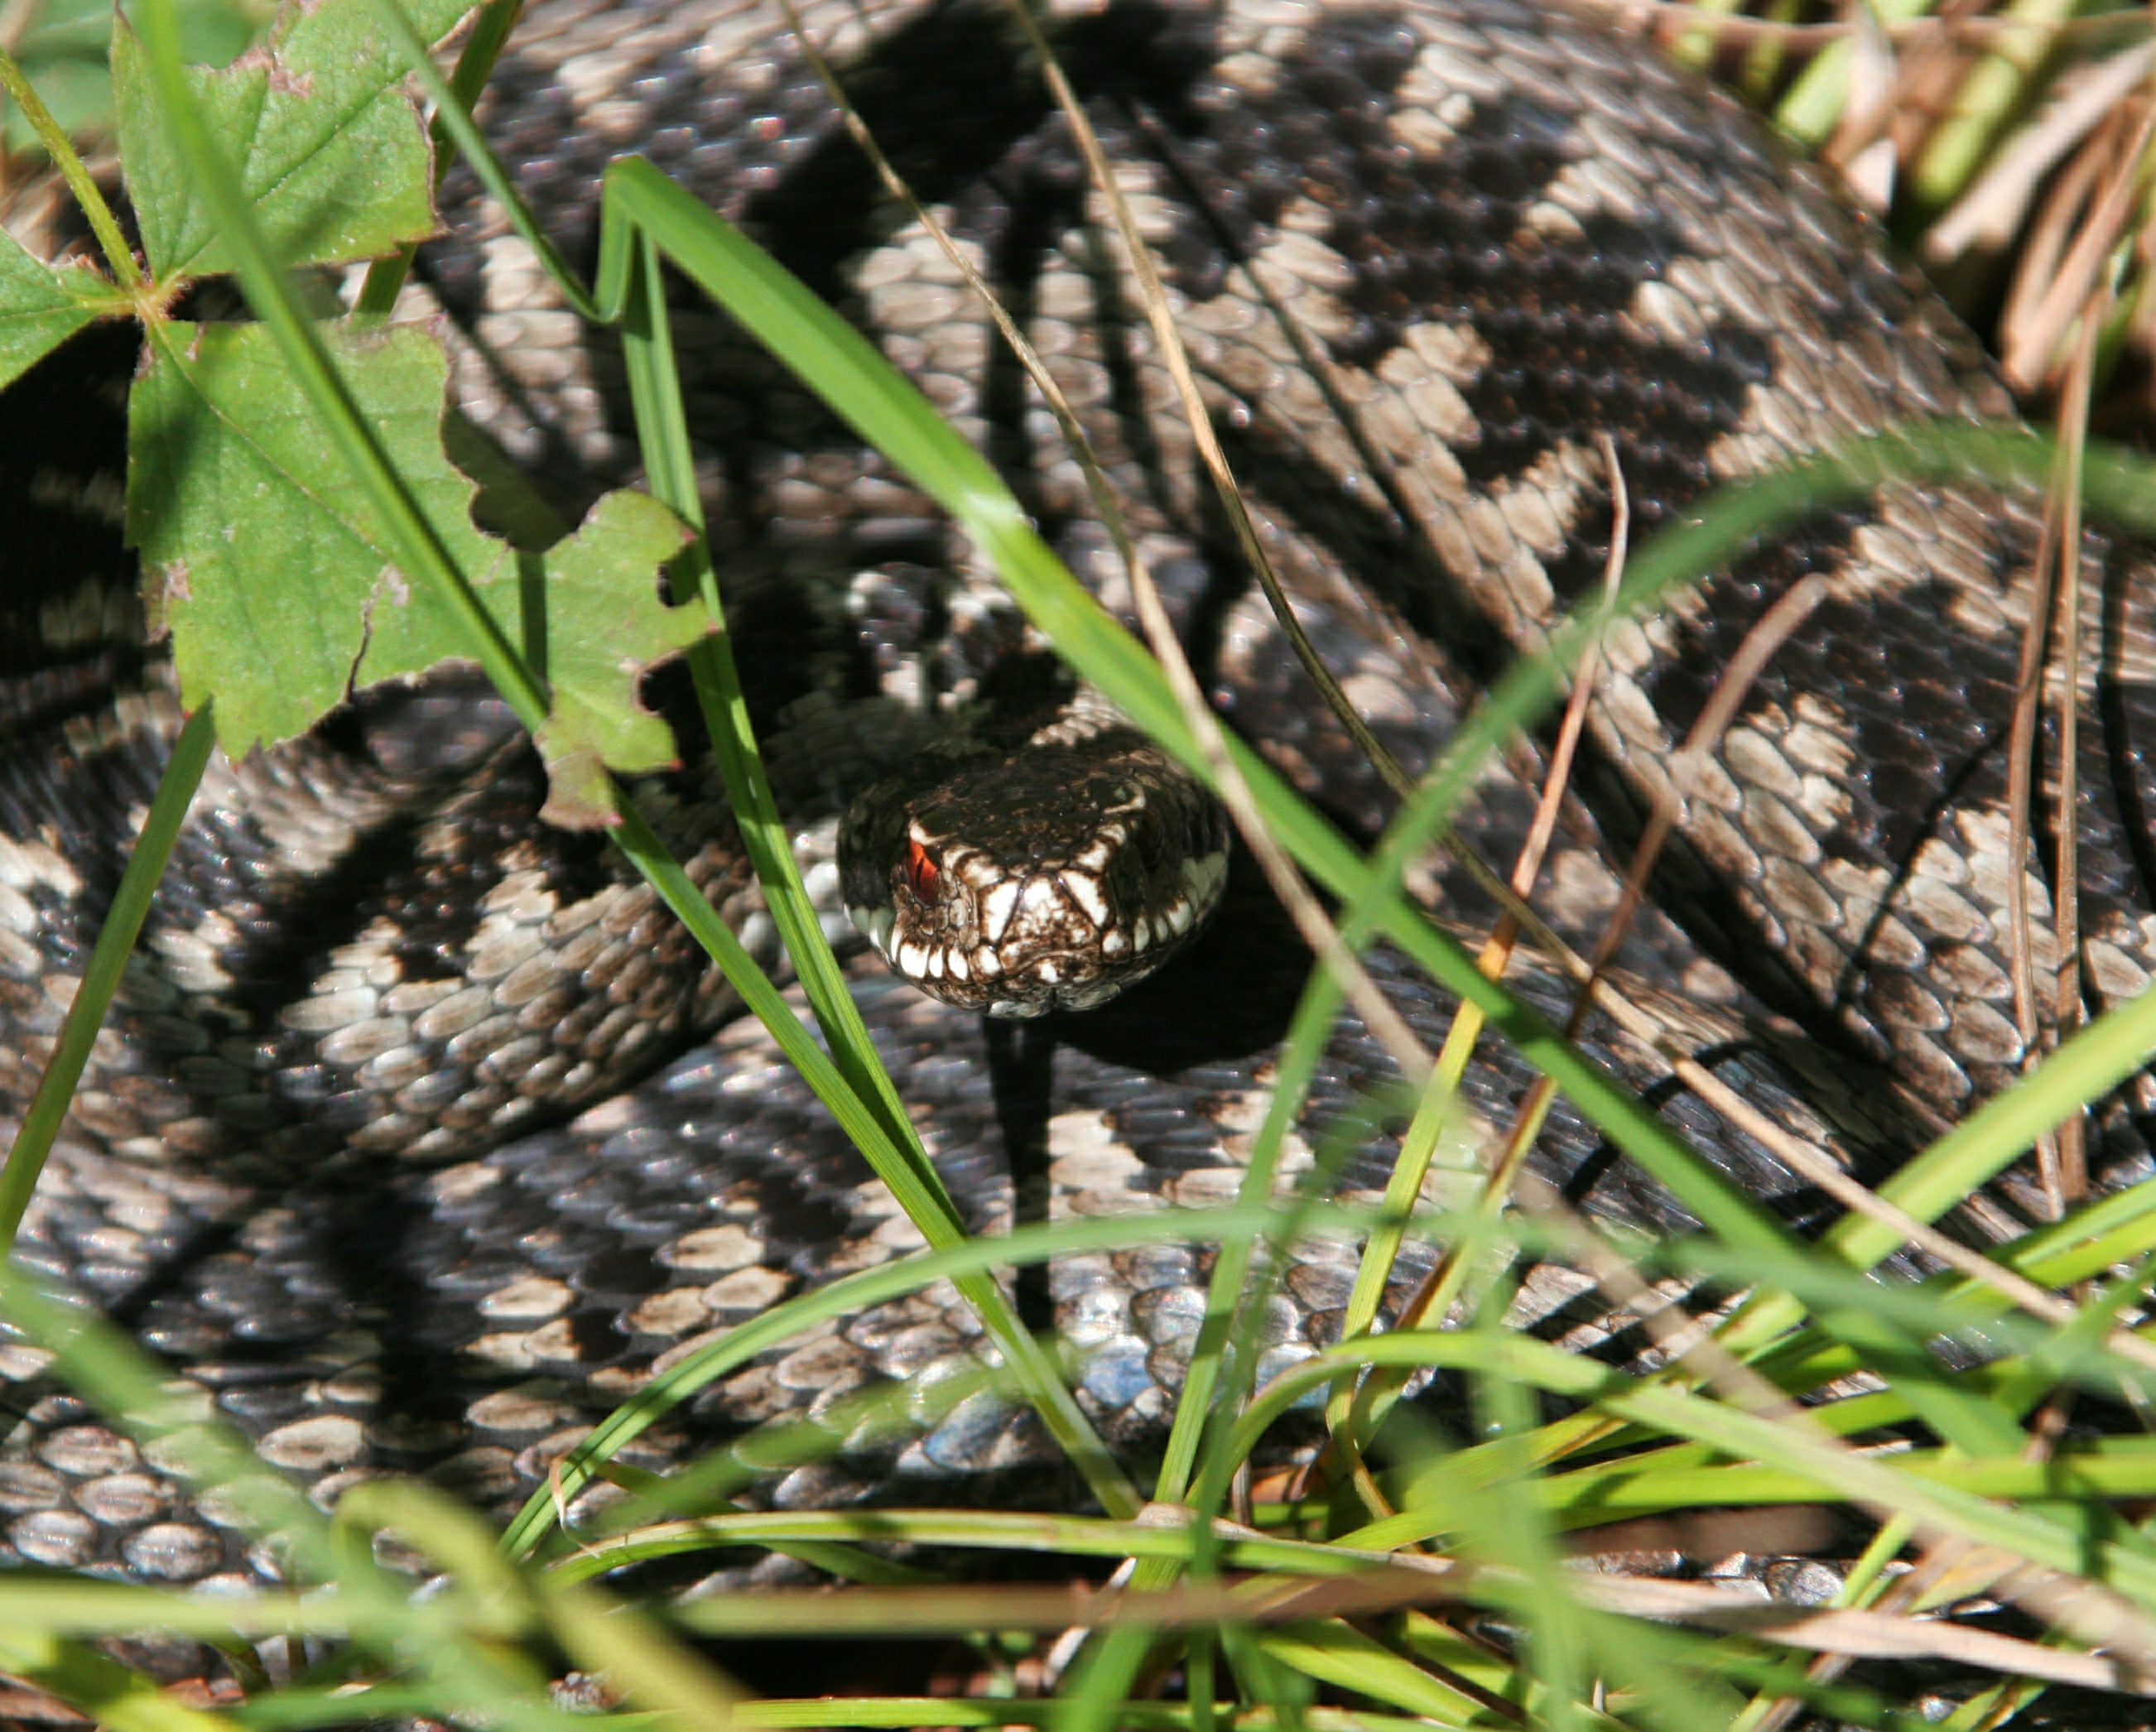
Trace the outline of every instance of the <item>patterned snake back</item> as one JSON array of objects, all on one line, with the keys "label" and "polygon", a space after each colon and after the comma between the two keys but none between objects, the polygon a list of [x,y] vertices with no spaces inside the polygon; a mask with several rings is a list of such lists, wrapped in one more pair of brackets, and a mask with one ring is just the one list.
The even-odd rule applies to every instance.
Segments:
[{"label": "patterned snake back", "polygon": [[[668,918],[598,843],[546,830],[534,761],[496,705],[466,682],[371,695],[295,746],[218,763],[24,1233],[24,1257],[119,1319],[326,1504],[360,1476],[424,1472],[500,1514],[541,1483],[593,1420],[711,1333],[919,1242],[759,1029]],[[1969,338],[1812,174],[1784,161],[1735,107],[1597,25],[1521,0],[1126,0],[1072,10],[1056,38],[1175,297],[1213,418],[1320,650],[1409,766],[1426,762],[1478,692],[1600,578],[1611,503],[1600,440],[1614,442],[1636,537],[1722,481],[1912,416],[2003,415],[2010,407]],[[1826,597],[1752,689],[1718,756],[1684,792],[1658,908],[1627,941],[1625,991],[1789,1135],[1868,1174],[2018,1073],[2008,880],[2025,869],[2035,928],[2033,999],[2053,1012],[2049,886],[2011,859],[2005,742],[2041,503],[1930,484],[1825,512],[1611,646],[1586,756],[1537,905],[1588,948],[1617,899],[1618,859],[1733,648],[1809,573]],[[889,208],[766,0],[542,0],[503,61],[482,117],[573,257],[594,243],[597,176],[613,154],[639,148],[771,247],[876,341],[994,459],[1049,537],[1112,608],[1127,601],[1081,476],[984,317],[928,237]],[[1199,474],[1096,193],[996,8],[821,0],[806,18],[897,165],[997,284],[1086,421],[1221,713],[1344,827],[1373,836],[1389,802],[1307,687]],[[844,930],[827,862],[839,811],[926,727],[1029,647],[979,561],[922,499],[720,317],[685,297],[677,340],[725,591],[758,725],[833,925]],[[928,1147],[978,1228],[1232,1196],[1307,959],[1239,861],[1212,930],[1103,1010],[1002,1028],[921,997],[870,961],[857,992]],[[1,462],[0,1094],[19,1106],[49,1050],[176,718],[155,657],[129,648],[110,495]],[[407,308],[444,315],[463,409],[567,515],[631,472],[619,356],[559,307],[528,251],[460,172]],[[0,1556],[148,1580],[253,1581],[278,1570],[12,1345],[0,1348],[22,1420],[0,1454]],[[2156,974],[2156,895],[2144,814],[2156,720],[2146,551],[2093,533],[2083,550],[2081,999],[2092,1012]],[[716,1437],[971,1371],[979,1327],[947,1286],[875,1308],[709,1388],[624,1458],[663,1468]],[[1045,1287],[1081,1401],[1118,1448],[1158,1442],[1204,1306],[1206,1258],[1181,1247],[1065,1259]],[[1030,1418],[984,1391],[756,1490],[780,1505],[945,1494],[1061,1495],[1052,1452]],[[1650,1098],[1738,1183],[1807,1223],[1819,1196],[1667,1075],[1637,1034],[1589,1028],[1585,1048]],[[777,960],[715,783],[694,758],[639,792],[752,951]],[[1683,1212],[1561,1103],[1536,1163],[1591,1212],[1676,1227]],[[74,346],[0,401],[0,439],[52,454],[53,428],[92,445],[112,432],[107,397],[52,407],[69,367],[124,379],[127,356]],[[1268,1318],[1263,1375],[1308,1355],[1339,1329],[1352,1248],[1294,1250]],[[1520,1326],[1620,1358],[1640,1344],[1570,1273],[1538,1271],[1515,1311]],[[1493,1039],[1470,1068],[1445,1187],[1468,1181],[1530,1074]],[[1378,1046],[1343,1021],[1289,1167],[1391,1071]],[[1491,770],[1463,828],[1486,856],[1510,858],[1537,776],[1532,746]],[[1434,1045],[1452,1001],[1381,951],[1373,967]],[[1445,920],[1486,925],[1490,909],[1455,869],[1435,865],[1416,887]],[[1350,1196],[1375,1192],[1396,1146],[1363,1138],[1340,1180]],[[1568,989],[1532,958],[1514,972],[1528,1000],[1561,1020]],[[2146,1171],[2130,1136],[2093,1152],[2106,1183]]]}]

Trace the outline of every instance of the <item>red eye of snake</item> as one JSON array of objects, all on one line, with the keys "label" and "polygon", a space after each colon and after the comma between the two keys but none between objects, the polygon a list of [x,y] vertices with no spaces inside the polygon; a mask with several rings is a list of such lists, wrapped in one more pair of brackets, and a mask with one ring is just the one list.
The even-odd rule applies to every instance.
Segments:
[{"label": "red eye of snake", "polygon": [[916,900],[926,905],[934,900],[939,872],[933,858],[919,842],[908,838],[905,859],[905,869],[907,884]]}]

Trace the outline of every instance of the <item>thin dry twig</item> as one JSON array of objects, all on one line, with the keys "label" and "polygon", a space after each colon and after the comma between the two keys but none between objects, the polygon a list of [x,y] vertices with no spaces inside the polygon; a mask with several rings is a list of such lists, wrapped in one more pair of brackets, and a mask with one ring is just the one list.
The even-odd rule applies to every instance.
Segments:
[{"label": "thin dry twig", "polygon": [[[1815,574],[1791,587],[1757,622],[1721,676],[1709,700],[1669,766],[1669,781],[1657,795],[1653,812],[1632,856],[1619,903],[1590,959],[1589,978],[1577,990],[1564,1036],[1577,1039],[1600,983],[1639,910],[1654,864],[1681,814],[1681,799],[1702,765],[1709,758],[1765,664],[1825,597],[1826,582]],[[1493,1176],[1517,1173],[1539,1132],[1557,1094],[1554,1083],[1545,1075],[1538,1078],[1517,1111]]]},{"label": "thin dry twig", "polygon": [[[2080,563],[2079,462],[2063,443],[2055,463],[2031,581],[2009,743],[2008,789],[2010,828],[2007,906],[2009,961],[2016,1026],[2025,1074],[2041,1060],[2045,1029],[2035,983],[2035,961],[2029,894],[2037,765],[2035,748],[2050,646],[2070,623],[2073,637],[2056,640],[2066,670],[2057,720],[2062,753],[2059,766],[2060,805],[2056,812],[2060,904],[2055,910],[2054,1011],[2064,1017],[2070,996],[2078,1009],[2077,941],[2065,948],[2078,925],[2073,873],[2077,871],[2072,760],[2077,718]],[[2051,1218],[2061,1218],[2070,1198],[2086,1192],[2086,1174],[2077,1135],[2070,1161],[2057,1130],[2047,1130],[2037,1141],[2039,1178]],[[2097,317],[2096,298],[2091,297],[2082,306],[2083,329],[2071,374],[2078,383],[2076,413],[2063,431],[2085,426]]]},{"label": "thin dry twig", "polygon": [[[2043,1647],[1957,1624],[1846,1609],[1803,1610],[1690,1582],[1584,1575],[1568,1585],[1587,1602],[1610,1611],[1636,1609],[1635,1615],[1659,1616],[1793,1646],[1875,1658],[1928,1655],[2008,1674],[2138,1694],[2146,1693],[2144,1674],[2119,1659]],[[1623,1581],[1625,1592],[1611,1592],[1612,1585]]]},{"label": "thin dry twig", "polygon": [[[1224,1582],[1194,1581],[1155,1591],[1027,1584],[767,1591],[744,1602],[706,1599],[684,1612],[685,1621],[701,1631],[729,1632],[736,1614],[752,1632],[938,1633],[982,1629],[1091,1629],[1117,1626],[1173,1629],[1229,1623],[1270,1625],[1482,1599],[1524,1584],[1511,1570],[1433,1558],[1353,1552],[1366,1568],[1332,1576],[1247,1576]],[[2134,1690],[2139,1680],[2118,1662],[1933,1620],[1763,1601],[1755,1595],[1702,1583],[1583,1575],[1567,1584],[1585,1603],[1618,1615],[1681,1622],[1800,1648],[1866,1657],[1937,1658],[1991,1671],[2110,1690]],[[1218,1524],[1224,1540],[1250,1536],[1231,1523]]]},{"label": "thin dry twig", "polygon": [[1645,896],[1646,885],[1661,851],[1681,813],[1681,803],[1766,664],[1827,595],[1825,578],[1811,573],[1790,587],[1753,626],[1717,680],[1708,701],[1668,766],[1667,783],[1657,792],[1649,820],[1633,854],[1619,904],[1590,966],[1598,978],[1606,969]]},{"label": "thin dry twig", "polygon": [[1920,245],[1925,259],[1935,266],[1945,264],[1974,248],[2003,248],[2025,218],[2035,190],[2046,174],[2115,110],[2117,105],[2156,69],[2156,39],[2133,45],[2061,85],[2059,96],[2038,120],[2012,139],[1953,204],[1928,228]]},{"label": "thin dry twig", "polygon": [[[2082,1022],[2078,876],[2078,730],[2082,643],[2081,603],[2082,479],[2097,341],[2111,305],[2111,292],[2107,284],[2086,307],[2059,413],[2061,438],[2047,505],[2047,515],[2057,515],[2057,623],[2055,635],[2063,667],[2057,722],[2054,948],[2057,961],[2055,1039],[2063,1043]],[[2058,1128],[2056,1186],[2061,1211],[2079,1202],[2087,1193],[2086,1114],[2076,1111]],[[2025,1068],[2030,1066],[2034,1054],[2025,1054]]]},{"label": "thin dry twig", "polygon": [[2156,104],[2146,104],[2110,159],[2102,188],[2033,310],[2001,330],[2002,369],[2013,388],[2028,393],[2043,383],[2067,331],[2094,299],[2107,259],[2124,233],[2143,184],[2145,161],[2156,127]]},{"label": "thin dry twig", "polygon": [[[1523,897],[1530,893],[1559,813],[1599,669],[1600,643],[1592,639],[1584,650],[1527,838],[1515,869],[1512,888]],[[1612,530],[1603,577],[1604,598],[1613,596],[1620,584],[1630,543],[1630,505],[1614,440],[1606,432],[1599,436],[1611,489]],[[1455,1248],[1447,1248],[1394,1320],[1394,1329],[1416,1328],[1430,1314],[1446,1314],[1463,1272]],[[1519,1162],[1509,1144],[1491,1165],[1479,1191],[1476,1212],[1484,1219],[1491,1218],[1502,1209]],[[1500,978],[1514,948],[1519,924],[1508,911],[1500,920],[1478,959],[1478,966],[1491,979]],[[1469,1045],[1479,1034],[1483,1019],[1473,1007],[1464,1005],[1455,1029],[1465,1029]],[[1600,971],[1590,961],[1578,984],[1590,992]]]},{"label": "thin dry twig", "polygon": [[[1584,647],[1529,829],[1517,858],[1509,884],[1516,895],[1523,899],[1531,895],[1569,787],[1573,766],[1600,667],[1601,643],[1595,637]],[[1628,551],[1631,516],[1630,501],[1614,439],[1606,430],[1597,433],[1597,444],[1604,463],[1611,505],[1611,528],[1604,567],[1603,592],[1605,602],[1613,599],[1620,586]],[[1517,940],[1521,922],[1511,909],[1504,910],[1476,962],[1481,971],[1491,980],[1501,978]]]},{"label": "thin dry twig", "polygon": [[1908,110],[1912,86],[1933,69],[1939,53],[1951,57],[1952,48],[1934,43],[1938,53],[1925,54],[1922,45],[1906,57],[1899,54],[1871,8],[1859,7],[1851,11],[1846,93],[1834,133],[1819,150],[1820,159],[1835,169],[1858,203],[1874,214],[1884,213],[1891,201],[1897,153],[1890,130],[1897,116]]}]

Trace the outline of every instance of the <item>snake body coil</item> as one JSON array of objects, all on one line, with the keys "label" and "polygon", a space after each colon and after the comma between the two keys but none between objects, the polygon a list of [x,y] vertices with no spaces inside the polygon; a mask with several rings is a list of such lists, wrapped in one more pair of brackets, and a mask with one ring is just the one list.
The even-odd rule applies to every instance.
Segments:
[{"label": "snake body coil", "polygon": [[[833,1275],[918,1242],[693,945],[596,840],[547,830],[530,751],[484,694],[444,680],[375,694],[308,740],[236,765],[218,762],[186,835],[27,1229],[25,1255],[125,1324],[326,1502],[358,1476],[426,1472],[497,1513],[543,1483],[550,1462],[687,1347]],[[1611,520],[1603,439],[1620,465],[1636,533],[1674,521],[1717,482],[1890,423],[2007,412],[1969,338],[1809,172],[1785,163],[1757,126],[1635,45],[1555,7],[1508,0],[1112,0],[1058,27],[1059,49],[1176,299],[1209,410],[1310,633],[1383,740],[1424,763],[1484,685],[1600,578]],[[2039,537],[2037,502],[1964,487],[1898,481],[1819,515],[1611,644],[1573,808],[1537,899],[1584,947],[1616,899],[1601,838],[1622,848],[1663,792],[1681,797],[1678,842],[1622,963],[1665,1040],[1702,1055],[1788,1135],[1876,1171],[2018,1074],[2005,746]],[[549,0],[512,44],[481,117],[572,254],[593,244],[598,173],[611,153],[640,147],[838,301],[1007,475],[1055,544],[1114,608],[1127,599],[1087,491],[1044,410],[933,242],[888,207],[792,40],[749,0],[602,7]],[[1340,822],[1373,835],[1389,805],[1250,593],[1066,127],[992,6],[837,3],[807,9],[870,126],[1028,328],[1086,424],[1224,717]],[[826,847],[844,803],[1028,648],[1022,624],[926,501],[707,308],[684,302],[678,342],[713,536],[758,726],[803,848]],[[880,1051],[972,1226],[1232,1196],[1307,961],[1238,869],[1220,918],[1149,979],[1086,1014],[989,1029],[870,966],[857,990]],[[126,647],[125,564],[95,489],[12,500],[0,766],[0,1091],[27,1099],[176,720],[155,661]],[[555,303],[527,250],[466,179],[406,310],[446,312],[464,410],[565,509],[620,479],[633,460],[619,360]],[[0,1457],[7,1557],[179,1581],[256,1579],[274,1560],[1,1344],[24,1420]],[[2084,568],[2080,957],[2088,1011],[2156,975],[2156,896],[2144,817],[2153,676],[2146,550],[2091,534]],[[626,1453],[662,1467],[738,1427],[787,1415],[836,1416],[886,1382],[929,1392],[978,1363],[979,1328],[947,1290],[859,1314],[712,1386]],[[1065,1259],[1047,1283],[1081,1399],[1111,1443],[1158,1442],[1201,1314],[1205,1258],[1183,1247]],[[985,1495],[1049,1495],[1055,1457],[1029,1418],[993,1391],[794,1471],[759,1494],[784,1505],[972,1481]],[[752,950],[777,959],[715,782],[703,769],[652,779],[638,797]],[[1696,779],[1671,788],[1668,759],[1737,645],[1799,578],[1825,594]],[[1674,1226],[1685,1217],[1560,1103],[1536,1160],[1590,1211]],[[1261,1376],[1337,1335],[1354,1265],[1337,1244],[1296,1248],[1267,1318]],[[1818,1197],[1688,1091],[1654,1098],[1697,1147],[1797,1220]],[[1392,1073],[1352,1018],[1337,1031],[1291,1168]],[[1562,1270],[1530,1282],[1516,1319],[1583,1349],[1629,1350],[1626,1321],[1572,1304],[1586,1284]],[[1530,1074],[1493,1038],[1464,1082],[1457,1163],[1471,1163]],[[1491,771],[1463,828],[1496,858],[1522,832],[1534,766]],[[0,405],[0,438],[89,429],[110,405],[48,407],[51,363]],[[1372,965],[1409,1022],[1435,1044],[1452,1002],[1386,953]],[[2038,933],[2029,991],[2046,1027],[2059,997],[2047,885],[2027,878]],[[1589,1053],[1646,1082],[1666,1074],[1639,1028],[1590,1028]],[[1448,920],[1488,912],[1466,875],[1441,868],[1420,887]],[[1367,1135],[1339,1181],[1350,1197],[1381,1187],[1389,1137]],[[1560,1021],[1569,989],[1532,959],[1514,976]],[[2138,1145],[2095,1154],[2111,1177],[2145,1170]]]}]

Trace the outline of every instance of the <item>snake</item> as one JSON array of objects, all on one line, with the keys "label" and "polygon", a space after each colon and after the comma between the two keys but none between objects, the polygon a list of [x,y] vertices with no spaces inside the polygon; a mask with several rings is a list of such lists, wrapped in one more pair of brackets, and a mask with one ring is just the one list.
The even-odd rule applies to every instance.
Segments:
[{"label": "snake", "polygon": [[[384,1473],[421,1474],[504,1520],[603,1414],[690,1351],[818,1284],[923,1241],[730,986],[603,839],[539,818],[544,777],[507,709],[473,674],[367,690],[302,739],[213,761],[35,1200],[18,1259],[121,1325],[322,1506]],[[1414,774],[1603,578],[1615,525],[1612,454],[1637,541],[1724,484],[1909,420],[2010,417],[2014,406],[1975,340],[1822,175],[1650,46],[1568,4],[1516,0],[1116,0],[1056,11],[1053,38],[1130,202],[1291,612],[1376,735]],[[1075,697],[980,556],[928,499],[711,307],[675,285],[675,349],[746,699],[825,925],[901,1100],[972,1231],[1235,1195],[1310,955],[1211,807],[1147,792],[1158,748]],[[2056,1033],[2061,964],[2037,853],[2016,859],[2007,748],[2022,638],[2039,594],[2040,491],[1897,479],[1762,540],[1653,616],[1610,634],[1534,904],[1557,940],[1586,951],[1609,928],[1630,847],[1665,807],[1677,815],[1648,904],[1612,960],[1634,1019],[1587,1022],[1588,1059],[1634,1080],[1725,1177],[1794,1226],[1819,1225],[1827,1200],[1745,1124],[1669,1070],[1688,1055],[1816,1159],[1871,1177],[2020,1074]],[[808,0],[800,26],[923,204],[988,278],[1072,405],[1220,719],[1348,835],[1368,843],[1395,797],[1303,674],[1205,477],[1127,261],[1059,110],[1005,15],[973,0]],[[630,148],[748,232],[867,333],[996,465],[1053,547],[1111,613],[1129,615],[1128,576],[1037,390],[1002,348],[963,275],[850,142],[810,59],[762,0],[539,0],[518,28],[479,107],[513,178],[569,258],[593,250],[606,164]],[[0,406],[9,525],[0,586],[0,1089],[19,1112],[57,1028],[181,720],[169,670],[135,602],[115,483],[133,337],[94,329],[26,375]],[[964,1381],[994,1356],[947,1285],[870,1306],[714,1382],[624,1449],[662,1472],[746,1428],[792,1417],[844,1427],[865,1394],[895,1390],[904,1427],[887,1424],[767,1478],[745,1494],[778,1506],[1074,1495],[1056,1450],[1008,1391]],[[460,420],[565,520],[636,477],[621,354],[562,303],[504,212],[460,168],[399,317],[427,322],[449,348]],[[277,1580],[281,1568],[10,1338],[0,1558],[211,1589]],[[2156,969],[2148,812],[2153,643],[2147,549],[2092,525],[2077,658],[2078,954],[2065,960],[2086,1016],[2143,991]],[[1158,1451],[1204,1309],[1209,1253],[1153,1243],[1060,1258],[1020,1300],[1054,1325],[1080,1405],[1111,1449]],[[721,787],[666,669],[651,699],[684,740],[633,795],[746,948],[782,966],[777,930],[749,872]],[[1399,1075],[1354,1014],[1335,1028],[1282,1164],[1371,1201],[1399,1146],[1360,1104]],[[1668,1231],[1695,1223],[1561,1098],[1531,1165],[1591,1217]],[[1259,1323],[1266,1378],[1337,1338],[1355,1249],[1335,1239],[1286,1247]],[[1535,1076],[1486,1035],[1463,1076],[1431,1193],[1466,1195]],[[1630,1362],[1639,1319],[1555,1263],[1523,1284],[1510,1320],[1576,1350]],[[1681,779],[1671,768],[1722,669],[1779,597],[1813,581],[1820,598]],[[1465,843],[1509,860],[1535,810],[1548,740],[1537,734],[1490,766],[1456,824]],[[2090,1184],[2147,1176],[2144,1079],[2091,1140]],[[1010,752],[1022,740],[1101,794],[1086,828],[1057,831]],[[1367,967],[1434,1051],[1456,1004],[1383,945]],[[1496,909],[1450,855],[1410,874],[1434,920],[1486,932]],[[2052,1199],[2010,1172],[1962,1212],[1979,1236],[2046,1217]],[[1523,1002],[1562,1022],[1576,983],[1553,959],[1523,951],[1507,976]],[[956,771],[988,790],[988,828],[941,804]],[[792,1580],[795,1562],[712,1564],[712,1582]],[[563,1512],[572,1532],[624,1494],[597,1483]],[[1434,1266],[1404,1246],[1389,1304]],[[1151,953],[1143,978],[1110,980],[1116,951]]]},{"label": "snake", "polygon": [[1110,707],[1074,697],[1042,711],[969,725],[856,796],[839,829],[837,860],[850,920],[901,974],[938,998],[993,1016],[1023,1017],[1097,1008],[1169,961],[1216,911],[1224,890],[1229,859],[1226,812],[1201,784]]}]

